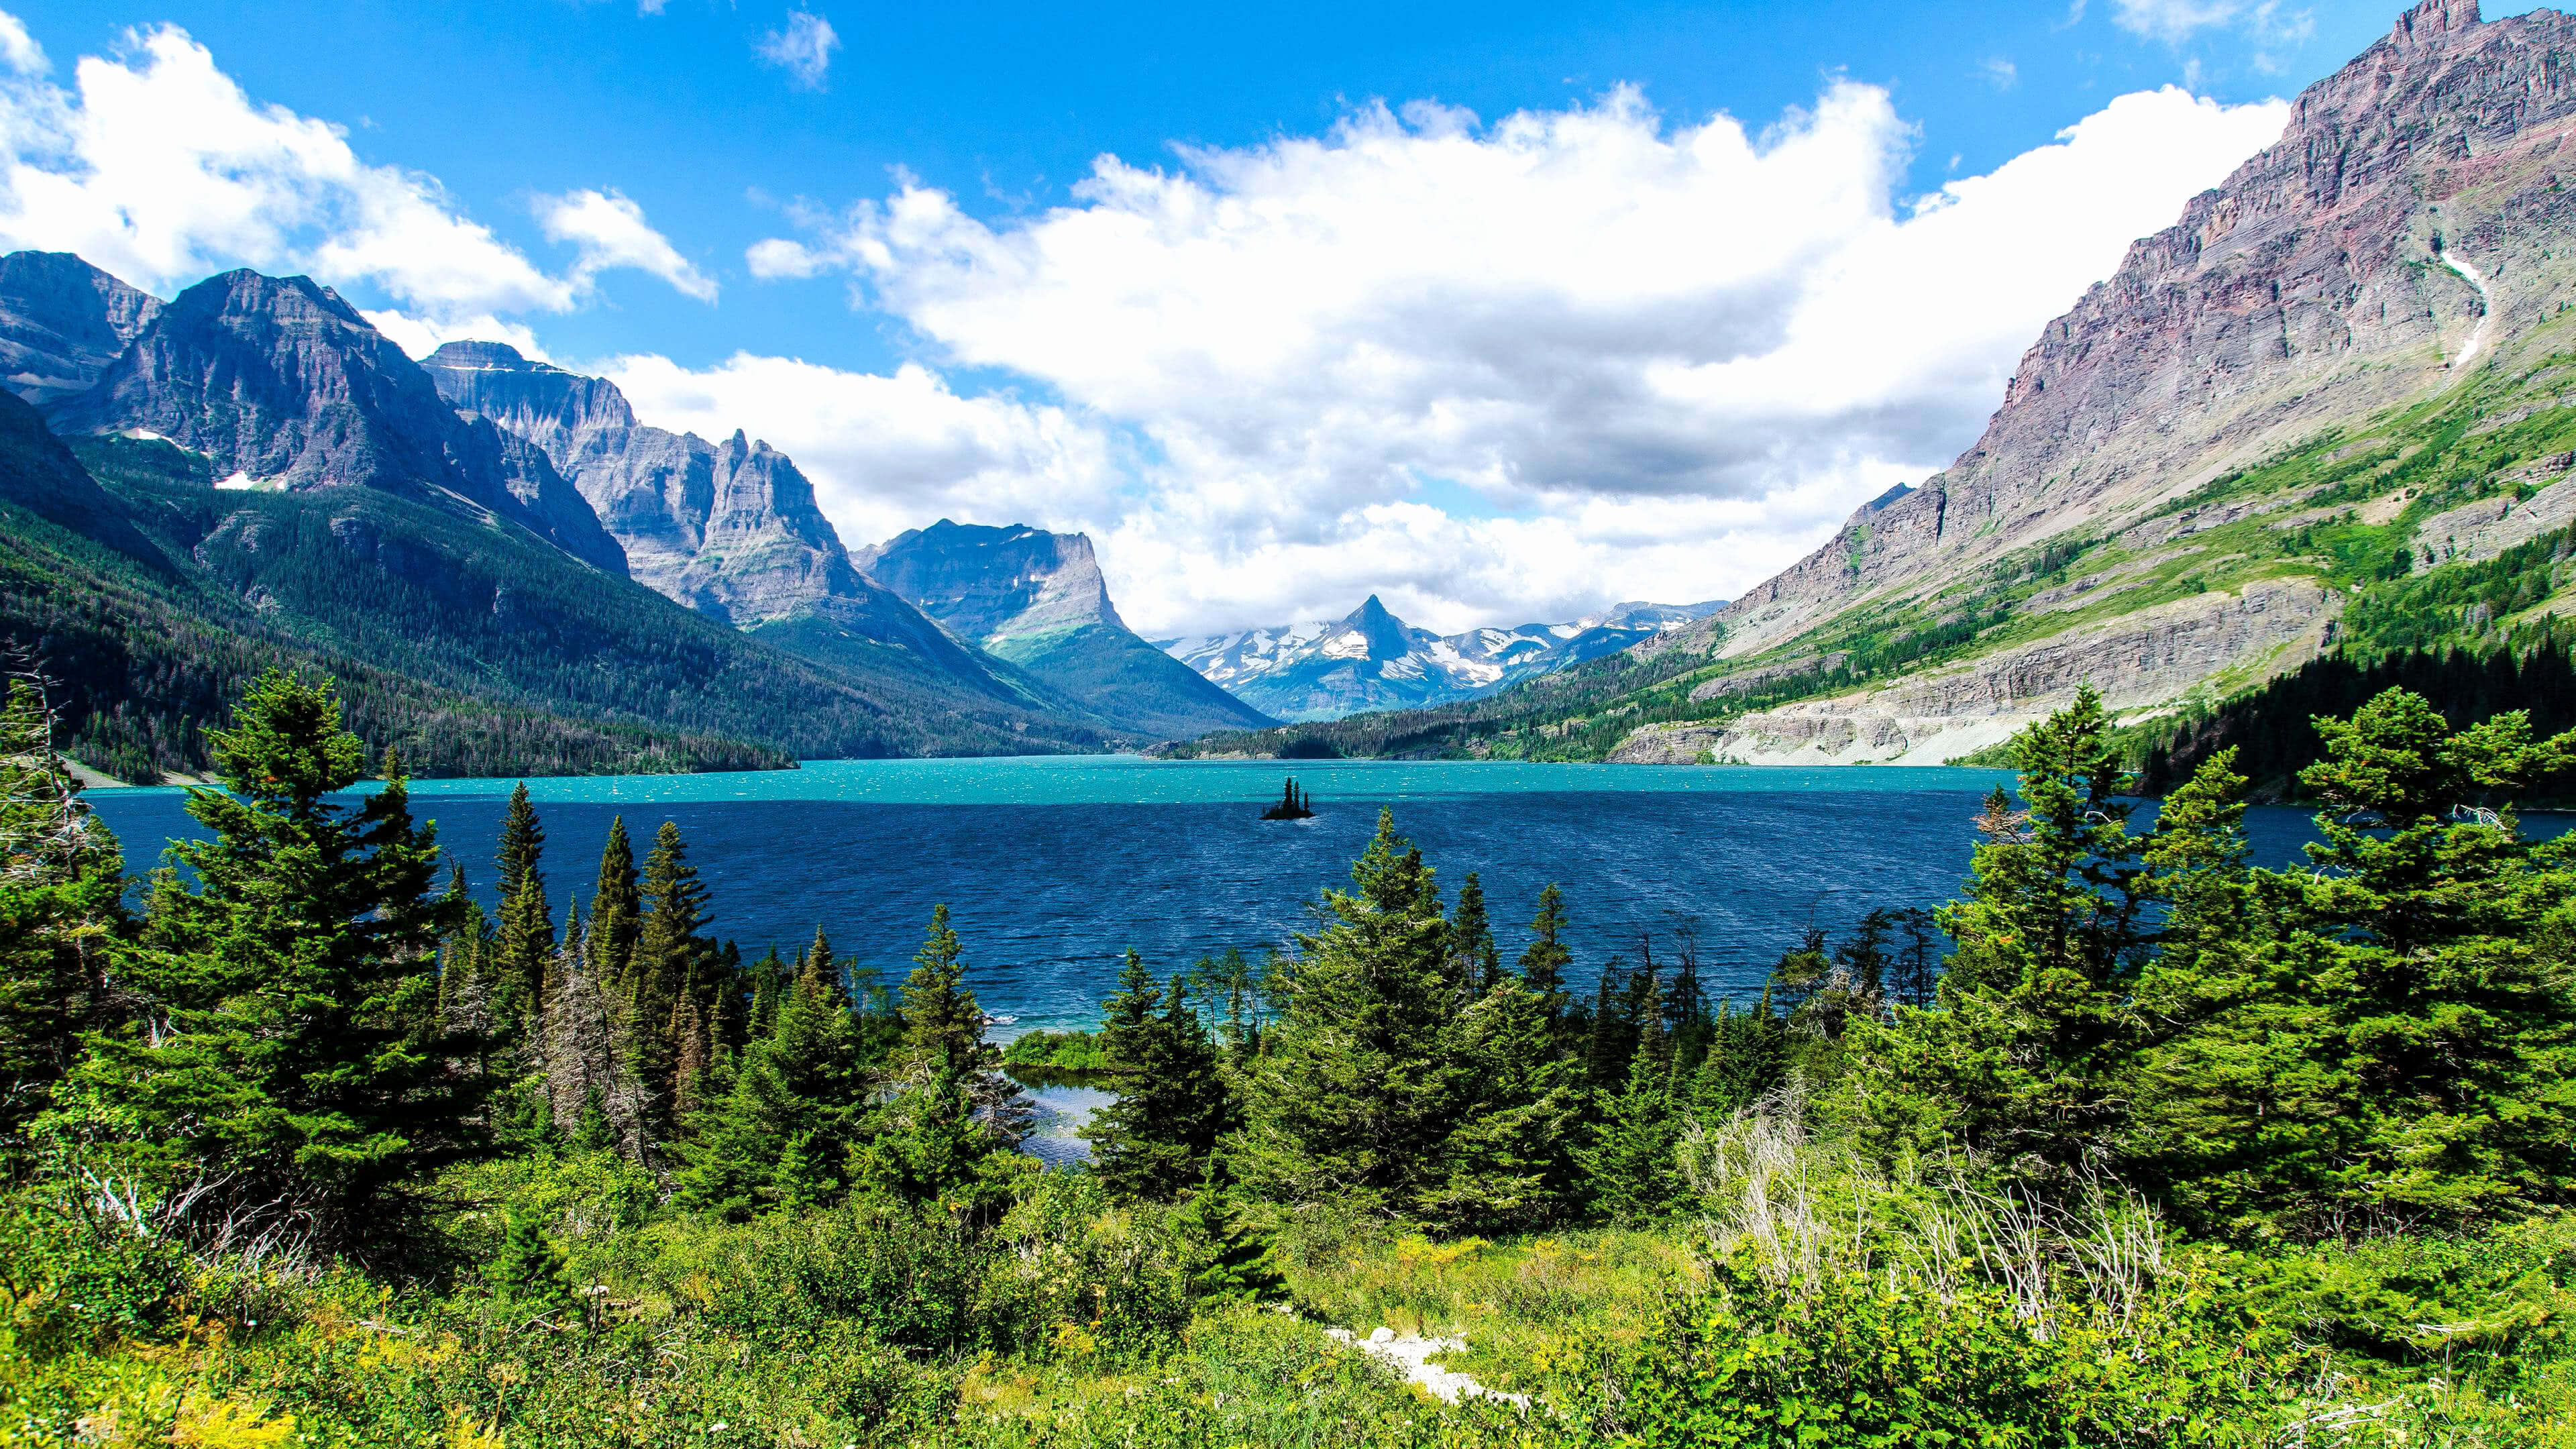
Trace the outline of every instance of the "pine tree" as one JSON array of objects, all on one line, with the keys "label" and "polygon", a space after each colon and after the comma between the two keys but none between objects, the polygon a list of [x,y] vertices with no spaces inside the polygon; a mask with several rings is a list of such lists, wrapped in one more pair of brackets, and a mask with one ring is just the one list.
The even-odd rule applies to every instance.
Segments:
[{"label": "pine tree", "polygon": [[1477,872],[1467,872],[1451,915],[1450,943],[1453,955],[1452,970],[1459,1009],[1483,996],[1502,975],[1497,944],[1491,930],[1486,901]]},{"label": "pine tree", "polygon": [[1114,1194],[1131,1199],[1170,1201],[1202,1181],[1219,1139],[1234,1125],[1234,1106],[1214,1043],[1186,998],[1186,981],[1177,977],[1165,992],[1132,948],[1127,954],[1118,987],[1106,1003],[1101,1044],[1116,1076],[1117,1098],[1095,1113],[1081,1135],[1093,1145],[1093,1170]]},{"label": "pine tree", "polygon": [[1613,957],[1604,967],[1592,1004],[1589,1041],[1585,1050],[1586,1073],[1595,1091],[1615,1091],[1626,1078],[1639,1027],[1634,1015],[1635,996],[1632,972],[1623,958]]},{"label": "pine tree", "polygon": [[2129,817],[2119,752],[2098,696],[2088,686],[2073,705],[2024,730],[2012,743],[2025,810],[1997,790],[1978,826],[1987,839],[1973,853],[1971,894],[1938,914],[1958,946],[1938,987],[1940,1010],[1906,1015],[1888,1029],[1865,1021],[1847,1035],[1868,1068],[1846,1084],[1843,1095],[1883,1146],[1903,1140],[1928,1149],[1954,1136],[2036,1178],[2061,1178],[2077,1169],[2126,1111],[2120,1084],[2128,1055],[2138,1044],[2133,988],[2152,936],[2142,915],[2154,892]]},{"label": "pine tree", "polygon": [[518,1311],[559,1311],[573,1307],[575,1300],[562,1250],[544,1233],[542,1216],[513,1206],[504,1213],[504,1237],[498,1253],[486,1272],[486,1280],[498,1298]]},{"label": "pine tree", "polygon": [[696,1139],[680,1149],[687,1164],[677,1191],[683,1204],[739,1218],[763,1209],[819,1205],[845,1194],[861,1142],[870,1081],[860,1064],[851,1016],[836,989],[828,988],[810,965],[780,1001],[773,1031],[747,1045],[728,1094],[699,1115]]},{"label": "pine tree", "polygon": [[500,898],[497,949],[499,1013],[506,1022],[540,1010],[547,991],[546,974],[555,943],[554,924],[541,867],[544,833],[523,781],[515,787],[506,810],[496,860]]},{"label": "pine tree", "polygon": [[1790,1070],[1786,1030],[1776,1015],[1767,990],[1754,1010],[1738,1012],[1724,1001],[1712,1021],[1709,1045],[1691,1080],[1688,1113],[1706,1126],[1714,1126],[1736,1113],[1753,1107],[1785,1083]]},{"label": "pine tree", "polygon": [[1559,886],[1551,883],[1542,888],[1536,916],[1530,925],[1535,937],[1519,958],[1518,968],[1525,985],[1546,1004],[1553,1017],[1562,1018],[1569,1000],[1565,973],[1574,957],[1562,938],[1570,922]]},{"label": "pine tree", "polygon": [[951,1200],[983,1211],[995,1205],[1000,1191],[999,1176],[1013,1165],[1000,1159],[1026,1135],[1029,1111],[1015,1084],[994,1070],[1001,1054],[983,1039],[983,1013],[966,981],[961,945],[944,904],[937,905],[903,992],[903,1036],[895,1057],[905,1088],[885,1110],[866,1149],[860,1176],[870,1191],[909,1204]]},{"label": "pine tree", "polygon": [[1269,1301],[1285,1295],[1285,1281],[1276,1264],[1276,1248],[1245,1219],[1238,1209],[1221,1159],[1210,1157],[1194,1194],[1173,1220],[1173,1229],[1182,1246],[1189,1297],[1202,1308]]},{"label": "pine tree", "polygon": [[588,931],[592,965],[603,981],[622,982],[630,971],[641,925],[642,897],[630,840],[621,815],[613,817],[602,851]]},{"label": "pine tree", "polygon": [[1580,1155],[1596,1199],[1616,1220],[1634,1222],[1658,1216],[1676,1203],[1682,1191],[1677,1158],[1682,1122],[1672,1096],[1672,1059],[1669,1039],[1663,1028],[1660,986],[1654,974],[1646,970],[1635,1010],[1637,1037],[1622,1091],[1606,1104],[1592,1147]]},{"label": "pine tree", "polygon": [[1356,892],[1325,892],[1326,929],[1299,938],[1299,950],[1284,986],[1285,1008],[1246,1100],[1250,1118],[1237,1164],[1246,1181],[1274,1200],[1294,1205],[1335,1199],[1406,1213],[1446,1182],[1438,1151],[1451,1126],[1457,1087],[1445,1033],[1450,1021],[1448,929],[1430,869],[1383,812],[1371,844],[1351,870]]},{"label": "pine tree", "polygon": [[1580,1173],[1571,1148],[1580,1139],[1584,1100],[1581,1066],[1558,1049],[1556,1025],[1544,1001],[1519,978],[1504,976],[1455,1022],[1449,1049],[1463,1097],[1439,1155],[1446,1181],[1421,1199],[1420,1214],[1435,1227],[1454,1234],[1530,1231],[1572,1215],[1581,1198]]},{"label": "pine tree", "polygon": [[667,1133],[673,1122],[676,1069],[681,1045],[672,1028],[682,1001],[705,987],[713,948],[702,935],[707,924],[706,895],[675,822],[664,821],[647,858],[639,892],[648,909],[639,925],[635,947],[623,985],[624,1014],[630,1028],[635,1074],[647,1092],[647,1119],[656,1135]]},{"label": "pine tree", "polygon": [[54,747],[55,724],[50,706],[35,681],[13,680],[0,719],[0,1135],[46,1106],[55,1087],[76,1064],[83,1034],[109,1025],[109,980],[116,952],[134,932],[125,906],[123,860],[115,838],[78,795],[80,785]]},{"label": "pine tree", "polygon": [[443,928],[434,827],[414,824],[399,761],[387,753],[383,789],[353,805],[332,798],[362,778],[364,746],[343,728],[335,689],[272,670],[250,685],[231,730],[209,732],[210,752],[227,790],[192,789],[188,808],[212,838],[176,844],[154,888],[148,937],[126,977],[165,1025],[151,1037],[105,1043],[84,1068],[85,1086],[134,1133],[137,1156],[220,1179],[223,1196],[249,1210],[280,1202],[301,1206],[328,1248],[398,1250],[418,1202],[410,1192],[441,1165],[478,1153],[481,1083],[449,1069],[462,1048],[437,1023],[436,954]]}]

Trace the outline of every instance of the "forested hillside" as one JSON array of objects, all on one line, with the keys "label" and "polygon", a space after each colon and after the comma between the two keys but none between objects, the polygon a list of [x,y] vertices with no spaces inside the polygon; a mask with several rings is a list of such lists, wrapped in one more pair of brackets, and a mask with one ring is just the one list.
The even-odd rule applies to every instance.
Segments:
[{"label": "forested hillside", "polygon": [[1108,737],[1076,722],[962,694],[907,652],[880,647],[835,668],[793,658],[614,576],[577,563],[517,528],[371,489],[216,490],[207,459],[162,442],[90,437],[67,451],[16,398],[0,397],[1,631],[59,684],[71,753],[115,778],[147,781],[206,769],[201,730],[263,669],[282,662],[326,669],[345,681],[353,724],[373,746],[398,745],[421,774],[446,775],[776,768],[800,758],[1100,748]]},{"label": "forested hillside", "polygon": [[[972,991],[977,950],[935,909],[900,990],[824,940],[753,962],[707,931],[715,912],[675,825],[614,822],[602,842],[552,840],[523,792],[504,822],[488,918],[393,779],[359,804],[339,793],[372,767],[329,685],[272,674],[255,683],[212,749],[228,788],[193,800],[206,836],[131,906],[116,845],[70,789],[33,690],[12,693],[0,812],[0,987],[0,1419],[24,1441],[420,1445],[780,1444],[1604,1446],[2562,1444],[2575,1417],[2576,1151],[2563,1126],[2576,1102],[2576,839],[2526,839],[2509,807],[2528,782],[2576,764],[2576,732],[2541,738],[2518,713],[2454,727],[2402,689],[2328,722],[2302,784],[2326,802],[2306,869],[2249,866],[2236,753],[2210,754],[2141,830],[2107,714],[2091,694],[2016,738],[2020,791],[1988,800],[1965,894],[1936,908],[1876,911],[1843,940],[1792,932],[1759,999],[1709,1002],[1686,934],[1593,962],[1563,944],[1576,902],[1547,887],[1522,930],[1468,871],[1454,889],[1390,818],[1289,950],[1183,964],[1128,959],[1097,1034],[1046,1043],[1117,1094],[1089,1126],[1090,1169],[1049,1171],[1018,1151],[1030,1118]],[[1445,1360],[1454,1403],[1419,1396],[1336,1324]]]}]

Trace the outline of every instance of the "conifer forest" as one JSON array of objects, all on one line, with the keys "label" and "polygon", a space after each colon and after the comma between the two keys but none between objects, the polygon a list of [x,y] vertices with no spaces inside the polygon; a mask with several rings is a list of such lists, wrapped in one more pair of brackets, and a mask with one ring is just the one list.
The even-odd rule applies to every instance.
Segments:
[{"label": "conifer forest", "polygon": [[[0,955],[6,1191],[0,1206],[0,1443],[146,1445],[1826,1445],[2437,1445],[2576,1443],[2576,841],[2525,832],[2516,794],[2576,764],[2576,733],[2541,736],[2518,711],[2455,723],[2400,687],[2315,722],[2319,841],[2295,870],[2249,865],[2238,749],[2207,748],[2151,810],[2091,694],[2013,741],[2019,788],[1988,799],[1960,897],[1788,936],[1758,997],[1713,1000],[1687,936],[1588,961],[1565,943],[1580,902],[1549,886],[1507,954],[1479,876],[1428,860],[1390,815],[1290,949],[1182,963],[1127,956],[1096,1030],[994,1046],[975,993],[976,947],[935,910],[903,980],[851,967],[826,938],[754,960],[723,940],[679,828],[621,817],[600,841],[553,839],[522,787],[491,862],[454,862],[408,796],[400,757],[368,758],[328,680],[274,672],[253,683],[206,746],[223,782],[190,797],[204,835],[138,882],[66,771],[43,692],[22,681],[8,699]],[[1020,1149],[1031,1115],[1016,1069],[1052,1062],[1115,1092],[1086,1128],[1090,1163],[1051,1170]],[[1446,1392],[1427,1393],[1351,1338],[1432,1342]],[[465,873],[489,868],[501,906],[478,906]]]}]

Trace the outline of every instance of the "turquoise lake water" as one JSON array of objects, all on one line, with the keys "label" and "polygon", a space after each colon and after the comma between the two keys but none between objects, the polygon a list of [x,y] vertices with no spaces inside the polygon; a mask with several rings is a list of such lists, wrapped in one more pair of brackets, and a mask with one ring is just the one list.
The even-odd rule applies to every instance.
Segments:
[{"label": "turquoise lake water", "polygon": [[[1953,894],[1965,874],[1978,800],[2007,774],[1956,769],[1702,767],[1380,762],[1154,762],[1128,756],[813,763],[792,772],[530,780],[548,835],[545,869],[556,908],[588,890],[608,819],[623,813],[641,851],[662,819],[677,821],[712,893],[716,931],[755,955],[772,945],[790,952],[822,924],[844,958],[899,983],[934,902],[950,904],[982,1002],[1019,1028],[1091,1024],[1127,946],[1166,972],[1233,945],[1256,955],[1311,926],[1320,890],[1343,885],[1383,806],[1424,850],[1451,894],[1467,870],[1481,873],[1507,958],[1520,950],[1540,886],[1559,882],[1571,902],[1579,983],[1650,938],[1660,955],[1695,933],[1713,991],[1749,994],[1810,919],[1837,931],[1872,907],[1937,903]],[[509,781],[419,781],[414,798],[479,888],[485,886]],[[135,870],[149,869],[170,837],[191,831],[183,790],[98,790],[87,796],[121,836]],[[2263,858],[2286,863],[2309,834],[2304,813],[2258,809],[2253,830]],[[1263,823],[1256,815],[1291,773],[1317,800],[1318,819]]]}]

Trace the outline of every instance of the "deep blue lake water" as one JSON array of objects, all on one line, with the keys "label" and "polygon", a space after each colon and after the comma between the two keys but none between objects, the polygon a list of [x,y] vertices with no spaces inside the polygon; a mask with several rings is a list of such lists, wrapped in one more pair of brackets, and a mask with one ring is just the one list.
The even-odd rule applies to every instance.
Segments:
[{"label": "deep blue lake water", "polygon": [[[1680,928],[1695,927],[1711,991],[1757,992],[1770,964],[1812,919],[1837,931],[1872,907],[1933,904],[1954,894],[1967,868],[1978,801],[2007,774],[1965,769],[1836,769],[1365,762],[1152,762],[1128,756],[812,763],[796,772],[531,780],[547,835],[545,871],[558,912],[574,892],[587,896],[609,818],[622,812],[642,854],[662,819],[677,821],[711,893],[717,931],[754,956],[773,944],[788,953],[824,925],[843,958],[900,983],[934,902],[949,903],[980,1000],[1026,1027],[1090,1025],[1129,945],[1165,974],[1232,945],[1256,956],[1310,925],[1320,890],[1343,885],[1383,806],[1424,850],[1449,896],[1468,870],[1480,872],[1507,960],[1520,951],[1541,885],[1559,882],[1571,903],[1579,985],[1649,932],[1663,951]],[[415,802],[488,899],[492,854],[510,781],[434,781],[415,785]],[[86,796],[121,837],[135,871],[149,870],[170,837],[193,831],[182,790],[97,790]],[[2251,820],[2258,856],[2286,864],[2310,834],[2305,812],[2263,808]],[[1318,800],[1319,818],[1291,823],[1256,818],[1290,772]]]}]

